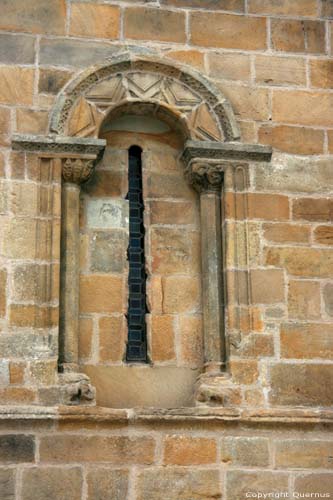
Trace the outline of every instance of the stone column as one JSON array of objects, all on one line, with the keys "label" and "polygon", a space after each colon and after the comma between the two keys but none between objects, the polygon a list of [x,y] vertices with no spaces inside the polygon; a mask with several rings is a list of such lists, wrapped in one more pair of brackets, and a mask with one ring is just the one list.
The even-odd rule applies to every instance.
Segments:
[{"label": "stone column", "polygon": [[79,323],[79,244],[80,240],[79,233],[80,186],[80,184],[88,180],[93,172],[94,166],[94,161],[89,158],[67,158],[62,160],[62,176],[63,180],[62,195],[61,243],[61,266],[60,289],[60,312],[59,345],[60,349],[59,358],[60,367],[63,372],[78,372],[78,345]]},{"label": "stone column", "polygon": [[223,165],[196,162],[192,162],[187,169],[187,176],[189,181],[200,194],[201,239],[202,271],[202,285],[204,348],[204,372],[209,373],[217,373],[225,368],[225,355],[223,285],[222,244],[221,223],[221,192],[223,177]]}]

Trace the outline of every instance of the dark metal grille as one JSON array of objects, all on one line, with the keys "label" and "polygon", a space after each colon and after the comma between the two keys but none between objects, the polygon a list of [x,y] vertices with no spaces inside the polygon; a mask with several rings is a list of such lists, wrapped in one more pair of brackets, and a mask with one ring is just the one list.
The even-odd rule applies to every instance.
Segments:
[{"label": "dark metal grille", "polygon": [[129,185],[127,197],[129,201],[129,243],[128,250],[129,272],[128,282],[129,292],[128,312],[127,316],[128,328],[128,339],[126,357],[127,361],[147,362],[147,351],[146,328],[145,315],[147,311],[146,302],[146,280],[145,263],[144,242],[145,232],[143,220],[144,208],[142,185],[142,172],[141,149],[136,146],[132,146],[129,150],[128,185]]}]

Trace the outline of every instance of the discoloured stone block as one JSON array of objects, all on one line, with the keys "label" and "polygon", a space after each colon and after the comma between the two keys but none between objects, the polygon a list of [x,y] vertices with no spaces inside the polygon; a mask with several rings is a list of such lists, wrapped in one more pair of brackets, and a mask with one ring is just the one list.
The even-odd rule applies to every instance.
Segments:
[{"label": "discoloured stone block", "polygon": [[319,154],[323,153],[324,143],[324,131],[310,128],[281,125],[276,126],[264,125],[259,128],[259,143],[271,145],[272,147],[289,153],[307,155]]},{"label": "discoloured stone block", "polygon": [[[244,12],[244,0],[205,0],[205,8],[215,10],[231,11],[240,12]],[[193,8],[202,8],[202,0],[161,0],[161,3],[167,5],[176,7]]]},{"label": "discoloured stone block", "polygon": [[35,442],[34,437],[31,435],[16,434],[18,435],[10,434],[5,435],[0,435],[0,461],[3,463],[8,463],[12,464],[15,463],[34,462]]},{"label": "discoloured stone block", "polygon": [[180,334],[180,340],[181,358],[184,363],[189,365],[198,367],[202,366],[203,360],[203,345],[204,341],[203,336],[203,332],[202,317],[195,315],[182,315],[179,320]]},{"label": "discoloured stone block", "polygon": [[275,224],[263,224],[264,236],[266,240],[278,243],[308,243],[310,238],[310,227],[297,224],[294,225],[290,224],[279,223]]},{"label": "discoloured stone block", "polygon": [[215,440],[207,438],[193,438],[186,436],[180,436],[177,435],[173,436],[167,436],[164,441],[164,463],[167,465],[195,465],[215,463],[217,455],[216,444]]},{"label": "discoloured stone block", "polygon": [[287,124],[293,124],[313,126],[324,127],[333,127],[333,118],[330,112],[333,106],[333,95],[329,92],[322,92],[314,91],[310,92],[301,90],[275,90],[273,93],[273,102],[272,100],[273,111],[272,120],[278,122],[283,122]]},{"label": "discoloured stone block", "polygon": [[2,496],[2,500],[15,500],[15,483],[14,470],[11,468],[1,468],[0,471],[0,491]]},{"label": "discoloured stone block", "polygon": [[294,318],[308,320],[315,319],[319,319],[321,315],[320,292],[320,283],[316,281],[289,280],[288,301],[289,318]]},{"label": "discoloured stone block", "polygon": [[269,441],[267,438],[249,437],[238,437],[230,436],[222,439],[222,443],[221,458],[223,463],[227,465],[236,466],[265,467],[269,467]]},{"label": "discoloured stone block", "polygon": [[[333,473],[305,473],[303,474],[298,474],[295,479],[295,490],[301,494],[305,494],[313,491],[323,496],[328,494],[331,496],[325,498],[329,498],[333,496]],[[333,16],[333,10],[332,13]]]},{"label": "discoloured stone block", "polygon": [[262,56],[256,56],[255,62],[256,82],[260,84],[277,85],[288,85],[293,86],[297,85],[306,86],[306,69],[305,62],[302,58]]},{"label": "discoloured stone block", "polygon": [[151,315],[151,342],[152,358],[153,362],[161,361],[165,361],[175,359],[176,354],[175,351],[175,346],[174,344],[175,340],[174,323],[175,321],[173,315]]},{"label": "discoloured stone block", "polygon": [[70,34],[78,36],[86,36],[92,38],[102,38],[113,39],[118,37],[120,22],[120,9],[116,6],[92,4],[88,3],[73,3],[71,13]]},{"label": "discoloured stone block", "polygon": [[302,16],[312,16],[316,17],[318,8],[316,0],[294,0],[291,2],[288,0],[249,0],[249,12],[256,14],[274,14],[279,15]]},{"label": "discoloured stone block", "polygon": [[327,245],[333,245],[333,228],[330,224],[330,226],[318,226],[315,228],[314,235],[315,242],[320,244]]},{"label": "discoloured stone block", "polygon": [[188,312],[197,312],[200,308],[200,302],[201,286],[199,278],[182,277],[181,282],[178,277],[169,276],[162,279],[163,293],[163,312],[167,313]]},{"label": "discoloured stone block", "polygon": [[276,450],[275,454],[276,466],[283,468],[325,468],[332,469],[333,465],[329,458],[333,452],[333,441],[326,441],[294,440],[276,441],[275,446]]},{"label": "discoloured stone block", "polygon": [[314,358],[330,359],[333,354],[333,324],[310,323],[304,324],[298,323],[300,324],[281,324],[281,358],[308,359],[316,359]]},{"label": "discoloured stone block", "polygon": [[266,257],[265,259],[267,264],[285,268],[289,274],[301,277],[309,277],[328,278],[332,276],[333,270],[333,251],[326,249],[292,247],[268,247],[266,250]]},{"label": "discoloured stone block", "polygon": [[242,498],[246,498],[246,493],[250,492],[254,494],[260,494],[288,492],[288,474],[284,474],[280,472],[260,471],[261,472],[253,471],[227,471],[227,496],[228,500],[238,500]]},{"label": "discoloured stone block", "polygon": [[0,387],[1,385],[5,386],[9,384],[9,361],[7,360],[0,360]]},{"label": "discoloured stone block", "polygon": [[129,471],[125,469],[94,468],[88,471],[87,479],[88,489],[88,495],[87,500],[123,500],[127,498],[128,486],[128,481]]},{"label": "discoloured stone block", "polygon": [[185,229],[155,228],[151,231],[152,272],[163,274],[178,274],[197,273],[200,266],[200,242],[199,233],[187,231]]},{"label": "discoloured stone block", "polygon": [[272,45],[275,50],[291,52],[320,53],[325,53],[325,27],[323,22],[318,21],[279,19],[273,19],[271,27]]},{"label": "discoloured stone block", "polygon": [[0,273],[0,317],[4,317],[6,312],[7,300],[7,271],[1,268]]},{"label": "discoloured stone block", "polygon": [[33,64],[35,57],[35,38],[31,36],[6,34],[2,33],[0,36],[0,59],[1,63],[18,64]]},{"label": "discoloured stone block", "polygon": [[29,68],[9,66],[0,66],[0,79],[2,83],[0,89],[0,103],[9,104],[29,105],[32,104],[33,98],[34,70]]},{"label": "discoloured stone block", "polygon": [[122,313],[124,306],[123,300],[124,286],[122,277],[109,275],[104,276],[98,275],[92,275],[86,276],[82,275],[80,281],[80,309],[81,313],[116,312]]},{"label": "discoloured stone block", "polygon": [[310,221],[327,222],[333,221],[333,200],[329,198],[322,198],[318,199],[312,198],[298,198],[293,203],[293,218],[297,220],[297,219]]},{"label": "discoloured stone block", "polygon": [[126,335],[125,318],[122,316],[116,316],[114,317],[102,317],[99,321],[99,358],[102,363],[120,362],[123,361],[126,345]]},{"label": "discoloured stone block", "polygon": [[214,78],[224,79],[231,80],[245,80],[245,81],[250,79],[250,58],[247,54],[227,53],[223,54],[217,53],[208,53],[209,75]]},{"label": "discoloured stone block", "polygon": [[127,200],[118,200],[104,199],[98,198],[100,199],[90,199],[87,203],[87,223],[88,227],[95,228],[106,229],[127,228],[129,219],[129,204]]},{"label": "discoloured stone block", "polygon": [[58,70],[51,68],[41,68],[39,72],[39,80],[38,89],[40,93],[57,94],[70,78],[72,73],[68,71]]},{"label": "discoloured stone block", "polygon": [[23,471],[23,491],[22,500],[43,500],[47,498],[50,500],[81,500],[81,493],[83,480],[82,477],[82,471],[80,467],[63,468],[53,467],[34,467]]},{"label": "discoloured stone block", "polygon": [[326,312],[329,316],[333,317],[333,285],[332,283],[328,283],[324,286],[323,290],[323,294],[325,310]]},{"label": "discoloured stone block", "polygon": [[90,268],[92,272],[104,272],[102,273],[113,272],[120,273],[124,271],[126,263],[126,254],[128,243],[128,237],[124,231],[119,231],[115,230],[111,232],[106,232],[100,231],[93,234],[91,244],[91,264]]},{"label": "discoloured stone block", "polygon": [[95,64],[98,61],[103,60],[113,55],[116,49],[110,45],[105,43],[101,43],[89,42],[89,50],[87,50],[87,45],[85,42],[77,40],[57,39],[42,39],[40,49],[40,63],[46,65],[83,67]]},{"label": "discoloured stone block", "polygon": [[125,37],[135,39],[148,39],[161,41],[178,42],[186,42],[185,25],[185,16],[183,12],[177,12],[162,10],[134,7],[126,9],[124,21]]}]

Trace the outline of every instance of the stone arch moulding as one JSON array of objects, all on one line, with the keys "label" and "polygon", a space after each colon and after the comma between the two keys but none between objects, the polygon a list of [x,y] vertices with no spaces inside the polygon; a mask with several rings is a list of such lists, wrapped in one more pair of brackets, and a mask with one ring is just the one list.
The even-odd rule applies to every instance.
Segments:
[{"label": "stone arch moulding", "polygon": [[[126,52],[105,63],[86,70],[66,86],[58,97],[50,118],[49,134],[45,136],[14,135],[12,143],[13,149],[23,151],[59,166],[55,171],[59,171],[62,178],[61,251],[60,264],[61,268],[59,302],[60,315],[59,332],[59,362],[61,370],[59,377],[59,400],[68,404],[93,403],[94,390],[86,376],[79,373],[78,345],[79,303],[79,258],[77,250],[79,243],[79,204],[80,184],[94,174],[94,167],[105,147],[105,140],[97,138],[103,121],[129,109],[139,114],[152,113],[173,123],[184,135],[185,143],[182,155],[185,176],[192,187],[199,192],[200,200],[202,262],[204,369],[196,388],[197,405],[229,406],[237,401],[237,387],[228,376],[228,335],[238,333],[240,323],[244,321],[244,308],[251,324],[251,283],[248,279],[246,293],[247,301],[244,305],[244,292],[236,280],[232,284],[225,280],[226,271],[222,240],[234,241],[232,272],[247,265],[248,257],[246,226],[247,215],[246,202],[250,164],[270,161],[271,149],[266,146],[241,144],[238,128],[232,108],[220,91],[207,79],[194,70],[169,60]],[[225,224],[222,206],[224,190],[234,195],[233,218],[241,220],[244,236],[234,229],[237,224]],[[232,304],[235,319],[233,327],[227,333],[224,321],[224,307]],[[240,191],[244,196],[235,196]]]}]

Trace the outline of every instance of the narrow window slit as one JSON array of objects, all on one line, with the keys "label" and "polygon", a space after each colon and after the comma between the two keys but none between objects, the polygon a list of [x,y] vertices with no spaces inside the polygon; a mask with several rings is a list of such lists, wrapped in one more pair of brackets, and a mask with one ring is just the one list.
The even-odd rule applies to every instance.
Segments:
[{"label": "narrow window slit", "polygon": [[147,362],[147,344],[145,316],[147,312],[146,301],[146,286],[145,253],[144,244],[145,240],[144,215],[144,206],[142,184],[142,150],[137,146],[132,146],[129,150],[128,179],[128,191],[127,198],[129,201],[129,243],[127,256],[129,264],[128,287],[129,292],[127,321],[128,325],[128,338],[126,354],[126,362]]}]

